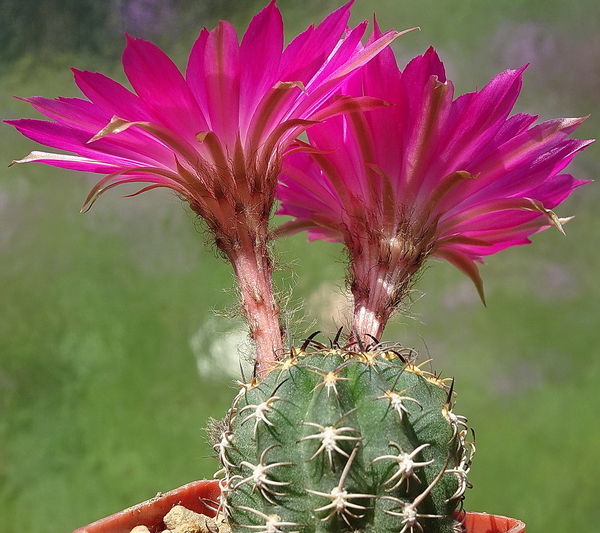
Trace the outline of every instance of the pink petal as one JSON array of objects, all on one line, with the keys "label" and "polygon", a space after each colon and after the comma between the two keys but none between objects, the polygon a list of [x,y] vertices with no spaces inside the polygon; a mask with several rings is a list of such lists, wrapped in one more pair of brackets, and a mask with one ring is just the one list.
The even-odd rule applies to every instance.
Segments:
[{"label": "pink petal", "polygon": [[257,107],[262,96],[279,80],[281,55],[283,50],[283,21],[274,1],[273,1],[253,18],[242,40],[240,47],[240,62],[244,66],[241,76],[240,99],[240,108],[242,113],[249,113],[242,117],[242,125],[249,123],[250,113]]},{"label": "pink petal", "polygon": [[123,56],[123,64],[125,72],[131,84],[136,92],[153,114],[167,127],[177,132],[188,140],[192,141],[197,133],[209,129],[208,124],[185,80],[176,65],[157,47],[149,42],[129,37]]},{"label": "pink petal", "polygon": [[14,161],[9,165],[31,162],[37,162],[47,164],[51,166],[73,170],[97,173],[110,173],[119,168],[119,166],[82,157],[68,154],[59,154],[34,151],[23,159]]},{"label": "pink petal", "polygon": [[74,74],[75,81],[84,95],[100,109],[105,111],[108,117],[115,115],[127,120],[146,120],[151,121],[156,119],[150,111],[138,97],[118,83],[102,74],[72,69]]},{"label": "pink petal", "polygon": [[447,138],[441,143],[438,153],[440,164],[435,166],[436,169],[465,168],[469,161],[476,157],[487,144],[498,132],[506,120],[520,92],[522,69],[515,71],[507,71],[494,77],[479,93],[475,93],[463,110],[456,116],[450,118]]},{"label": "pink petal", "polygon": [[585,118],[575,119],[556,119],[547,121],[521,133],[498,147],[494,152],[488,153],[484,161],[477,161],[465,168],[473,169],[473,173],[480,173],[485,176],[485,182],[491,182],[497,180],[501,175],[509,172],[514,168],[525,165],[541,157],[547,158],[549,152],[567,136],[580,126]]},{"label": "pink petal", "polygon": [[576,154],[590,144],[590,141],[568,140],[540,155],[534,151],[529,155],[534,159],[530,160],[523,158],[520,165],[511,165],[508,156],[505,170],[503,169],[504,161],[501,157],[496,160],[496,167],[488,173],[477,168],[473,169],[474,173],[479,176],[475,183],[469,184],[461,191],[461,195],[472,202],[476,202],[486,197],[528,195],[529,191],[563,170],[571,161]]},{"label": "pink petal", "polygon": [[[204,53],[204,57],[193,66],[188,68],[188,75],[192,77],[194,87],[203,89],[197,91],[201,96],[206,115],[209,121],[209,129],[217,135],[227,145],[233,145],[238,134],[240,101],[240,61],[237,35],[232,25],[222,21],[208,36],[204,49],[199,49]],[[199,75],[195,72],[203,73],[203,80],[193,79]],[[190,57],[190,62],[194,60]]]},{"label": "pink petal", "polygon": [[[205,27],[200,33],[193,45],[189,57],[185,75],[187,83],[197,102],[201,109],[206,113],[209,108],[208,97],[205,76],[205,70],[209,67],[206,65],[207,59],[207,45],[210,33]],[[237,35],[234,43],[237,45]],[[207,124],[207,129],[211,125]]]},{"label": "pink petal", "polygon": [[32,119],[21,119],[13,121],[6,121],[18,129],[22,134],[39,143],[62,150],[69,151],[94,160],[101,160],[111,164],[120,164],[128,166],[137,162],[141,164],[156,164],[157,162],[172,161],[172,154],[159,146],[153,149],[147,139],[143,142],[116,142],[112,140],[97,141],[93,146],[88,143],[90,136],[89,132],[78,130],[65,125],[52,122]]},{"label": "pink petal", "polygon": [[39,112],[54,120],[79,129],[88,130],[93,134],[104,126],[110,120],[112,116],[94,104],[86,100],[75,98],[64,98],[52,99],[41,97],[31,97],[20,99],[31,104]]},{"label": "pink petal", "polygon": [[327,59],[346,29],[350,15],[350,8],[353,2],[348,2],[325,18],[317,28],[310,27],[296,38],[287,46],[282,58],[282,81],[300,81],[306,86]]},{"label": "pink petal", "polygon": [[538,199],[543,203],[546,208],[553,209],[561,203],[577,188],[591,182],[591,180],[584,180],[576,179],[570,174],[561,174],[548,179],[535,189],[528,192],[532,197]]}]

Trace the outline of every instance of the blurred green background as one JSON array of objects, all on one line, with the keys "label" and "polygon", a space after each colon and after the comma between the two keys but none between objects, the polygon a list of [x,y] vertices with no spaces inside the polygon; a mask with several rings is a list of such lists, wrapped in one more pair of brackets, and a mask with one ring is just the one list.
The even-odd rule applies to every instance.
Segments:
[{"label": "blurred green background", "polygon": [[[242,325],[216,315],[235,305],[231,270],[204,244],[203,229],[173,195],[162,191],[122,200],[125,189],[107,193],[87,215],[78,211],[96,177],[35,165],[5,166],[36,147],[4,124],[0,134],[0,262],[0,532],[65,532],[192,480],[211,476],[217,467],[203,431],[209,416],[222,417],[235,390],[238,354],[245,352]],[[559,210],[559,216],[577,215],[566,227],[567,238],[552,229],[534,237],[534,245],[506,251],[489,259],[482,269],[489,307],[482,307],[470,282],[450,266],[435,261],[424,274],[408,317],[397,317],[385,334],[435,359],[435,370],[457,379],[459,413],[467,415],[477,434],[478,449],[465,508],[515,516],[527,522],[529,533],[588,533],[600,531],[600,390],[600,243],[599,186],[595,183],[578,190]],[[600,136],[600,8],[597,0],[355,0],[353,23],[376,14],[383,29],[421,26],[421,31],[402,36],[394,45],[401,64],[433,44],[438,49],[459,94],[484,85],[496,72],[530,63],[517,109],[543,117],[592,115],[576,134],[580,139]],[[265,2],[173,0],[0,0],[0,117],[35,116],[29,106],[9,96],[77,96],[68,66],[100,71],[123,81],[119,60],[126,32],[155,41],[182,65],[200,28],[227,17],[243,32],[250,18]],[[344,268],[339,247],[317,243],[308,246],[302,235],[277,244],[280,264],[295,260],[294,269],[282,267],[277,284],[286,293],[293,289],[292,307],[304,302],[306,314],[294,329],[299,337],[317,328],[332,332],[342,321]],[[279,0],[291,36],[342,2]],[[578,157],[570,170],[581,179],[596,179],[600,166],[597,144]]]}]

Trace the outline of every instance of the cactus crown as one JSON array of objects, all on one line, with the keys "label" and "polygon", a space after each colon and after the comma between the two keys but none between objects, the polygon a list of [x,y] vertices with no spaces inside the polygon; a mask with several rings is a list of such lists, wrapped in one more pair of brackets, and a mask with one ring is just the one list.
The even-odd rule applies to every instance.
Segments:
[{"label": "cactus crown", "polygon": [[453,381],[442,379],[416,365],[414,352],[379,344],[329,348],[310,340],[300,349],[294,349],[269,372],[264,380],[243,384],[218,432],[215,448],[222,464],[222,510],[227,516],[234,533],[248,532],[269,533],[361,531],[382,533],[445,532],[460,531],[460,507],[468,484],[467,477],[475,447],[468,439],[466,419],[453,413]]}]

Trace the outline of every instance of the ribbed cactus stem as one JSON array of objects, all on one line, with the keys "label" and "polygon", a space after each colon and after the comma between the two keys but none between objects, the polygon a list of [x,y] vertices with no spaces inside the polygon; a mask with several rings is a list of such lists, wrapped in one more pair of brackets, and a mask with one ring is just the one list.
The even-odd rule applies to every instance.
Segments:
[{"label": "ribbed cactus stem", "polygon": [[319,348],[313,351],[294,350],[273,368],[263,381],[243,385],[220,429],[215,446],[222,463],[222,505],[234,533],[337,533],[343,531],[360,531],[370,533],[453,533],[461,529],[453,514],[462,503],[474,448],[468,441],[467,420],[453,413],[453,385],[417,367],[411,357],[380,345],[357,351]]}]

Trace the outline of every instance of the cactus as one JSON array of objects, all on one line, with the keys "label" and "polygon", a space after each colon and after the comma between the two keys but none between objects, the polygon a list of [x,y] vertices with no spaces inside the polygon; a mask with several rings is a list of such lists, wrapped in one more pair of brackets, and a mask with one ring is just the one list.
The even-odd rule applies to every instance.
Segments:
[{"label": "cactus", "polygon": [[[14,163],[39,162],[64,168],[106,174],[93,187],[83,207],[87,211],[102,193],[122,183],[145,184],[136,194],[164,186],[177,193],[206,224],[214,244],[233,266],[255,354],[256,378],[242,387],[224,421],[215,425],[215,448],[222,464],[220,508],[234,533],[419,533],[455,533],[462,530],[461,509],[474,450],[465,418],[453,413],[454,384],[418,367],[413,353],[376,341],[365,347],[360,338],[380,339],[391,315],[408,304],[413,285],[429,256],[445,259],[469,277],[485,303],[483,284],[477,264],[486,256],[529,241],[528,236],[553,225],[561,230],[565,220],[551,211],[584,182],[559,172],[592,141],[566,139],[585,119],[559,119],[533,125],[537,117],[521,113],[508,117],[520,91],[523,69],[503,71],[482,89],[454,99],[453,85],[433,47],[399,70],[390,43],[401,34],[393,30],[383,34],[376,23],[366,45],[360,44],[366,25],[348,28],[352,0],[292,40],[285,49],[281,15],[273,0],[253,18],[241,41],[230,23],[222,22],[213,31],[203,30],[191,51],[185,78],[169,58],[147,41],[129,38],[123,57],[124,70],[136,94],[97,72],[75,71],[76,82],[88,99],[25,98],[51,121],[26,119],[6,121],[31,139],[59,149],[61,153],[35,151]],[[348,285],[353,297],[353,342],[341,349],[335,339],[329,348],[309,338],[302,347],[278,358],[286,341],[273,279],[272,239],[306,230],[310,238],[342,243],[348,258]],[[280,215],[293,217],[275,228],[269,224],[277,198]]]},{"label": "cactus", "polygon": [[462,530],[454,516],[463,499],[474,446],[467,439],[466,419],[452,413],[453,384],[417,367],[413,353],[378,344],[355,349],[320,346],[307,352],[308,341],[302,350],[294,350],[274,367],[263,381],[243,384],[215,439],[215,448],[222,464],[222,510],[228,517],[233,533],[252,532],[278,533],[283,532],[328,533],[351,530],[382,533],[449,533]]}]

